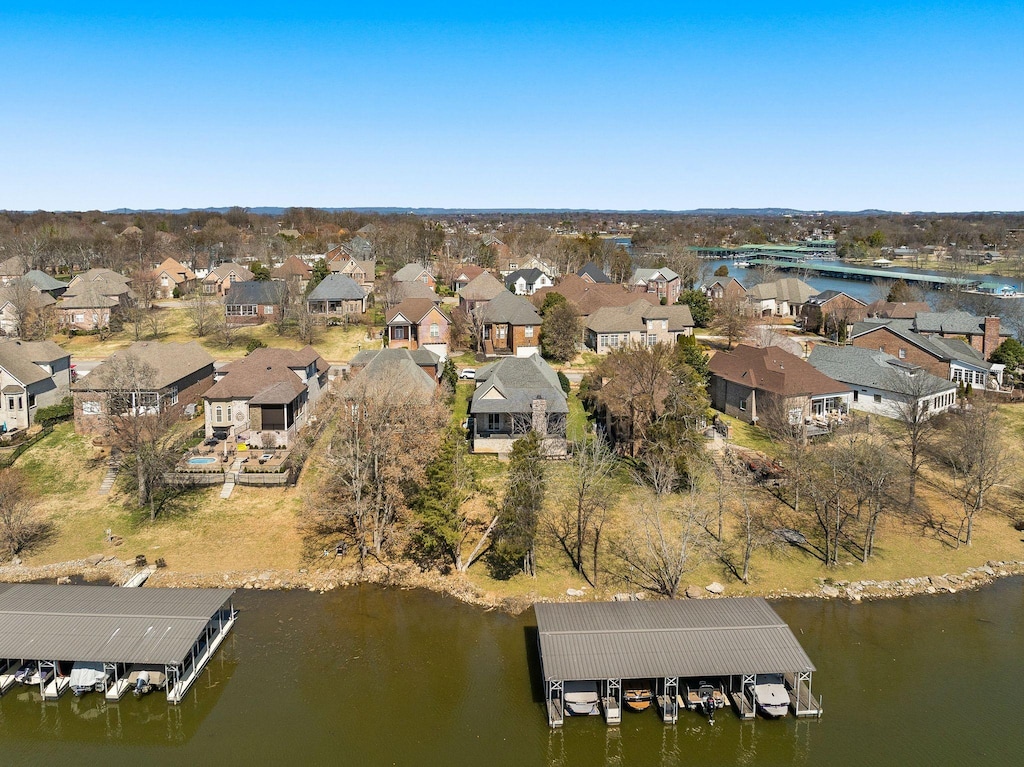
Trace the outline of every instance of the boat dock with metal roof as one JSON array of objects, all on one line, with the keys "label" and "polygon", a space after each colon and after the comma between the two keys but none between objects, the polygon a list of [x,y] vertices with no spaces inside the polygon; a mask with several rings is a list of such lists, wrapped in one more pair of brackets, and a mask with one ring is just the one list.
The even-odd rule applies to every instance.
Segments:
[{"label": "boat dock with metal roof", "polygon": [[899,280],[911,285],[915,284],[937,289],[956,287],[963,289],[970,289],[981,283],[981,279],[898,270],[889,268],[860,267],[814,261],[786,260],[775,258],[750,259],[750,266],[755,267],[773,269],[779,271],[795,270],[809,275],[816,274],[825,277],[870,281],[875,280],[895,281]]},{"label": "boat dock with metal roof", "polygon": [[564,697],[565,682],[596,682],[608,724],[619,723],[624,679],[654,680],[656,699],[665,723],[674,723],[679,716],[681,679],[728,679],[728,695],[741,718],[753,718],[757,705],[755,683],[759,674],[782,675],[789,693],[790,707],[796,716],[821,716],[821,702],[811,694],[811,678],[815,667],[788,626],[764,599],[747,597],[723,599],[535,604],[542,674],[549,726],[562,726],[566,712]]},{"label": "boat dock with metal roof", "polygon": [[101,664],[107,675],[102,687],[107,700],[117,700],[128,691],[127,677],[132,666],[164,670],[168,702],[179,704],[233,626],[237,614],[232,605],[232,589],[117,588],[97,586],[60,586],[36,584],[0,584],[0,672],[0,685],[12,686],[14,680],[6,681],[24,661],[38,663],[40,693],[44,700],[59,698],[69,687],[69,679],[63,672],[70,663]]}]

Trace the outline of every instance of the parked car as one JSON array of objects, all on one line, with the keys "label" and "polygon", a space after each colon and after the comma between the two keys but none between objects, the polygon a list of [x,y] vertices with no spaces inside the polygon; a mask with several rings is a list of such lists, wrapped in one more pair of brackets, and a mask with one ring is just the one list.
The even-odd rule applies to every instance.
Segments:
[{"label": "parked car", "polygon": [[474,380],[476,377],[476,368],[465,368],[459,372],[459,378],[462,379]]}]

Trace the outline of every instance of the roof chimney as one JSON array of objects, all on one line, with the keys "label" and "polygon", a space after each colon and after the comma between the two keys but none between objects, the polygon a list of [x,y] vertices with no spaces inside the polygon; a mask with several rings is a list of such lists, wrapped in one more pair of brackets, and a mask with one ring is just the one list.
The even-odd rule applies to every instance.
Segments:
[{"label": "roof chimney", "polygon": [[991,354],[1000,344],[1000,318],[997,316],[985,316],[983,324],[983,331],[982,354],[987,359]]}]

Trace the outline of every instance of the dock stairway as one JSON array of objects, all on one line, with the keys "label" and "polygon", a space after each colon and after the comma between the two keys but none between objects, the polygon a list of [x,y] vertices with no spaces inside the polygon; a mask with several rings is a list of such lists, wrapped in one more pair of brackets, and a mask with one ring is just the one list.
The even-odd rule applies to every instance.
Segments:
[{"label": "dock stairway", "polygon": [[115,482],[121,466],[121,458],[112,456],[109,460],[108,465],[108,469],[101,483],[98,494],[104,496],[109,494]]}]

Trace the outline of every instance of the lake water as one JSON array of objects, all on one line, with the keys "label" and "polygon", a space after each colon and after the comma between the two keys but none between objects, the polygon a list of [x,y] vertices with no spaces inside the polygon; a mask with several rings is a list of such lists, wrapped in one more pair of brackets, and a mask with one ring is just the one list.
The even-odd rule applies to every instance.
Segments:
[{"label": "lake water", "polygon": [[711,728],[697,715],[684,712],[677,726],[664,726],[652,710],[639,714],[624,713],[622,726],[610,728],[598,717],[568,719],[560,731],[549,730],[541,704],[532,610],[519,617],[484,611],[428,592],[358,587],[323,594],[239,591],[234,604],[242,610],[234,631],[182,707],[169,707],[160,694],[108,705],[96,694],[41,705],[36,693],[15,689],[0,700],[0,764],[290,765],[325,764],[378,765],[838,765],[1018,765],[1022,763],[1021,715],[1024,709],[1024,579],[1013,578],[976,592],[853,605],[841,601],[793,600],[773,603],[818,667],[813,688],[822,695],[825,714],[821,720],[740,721],[726,708]]}]

